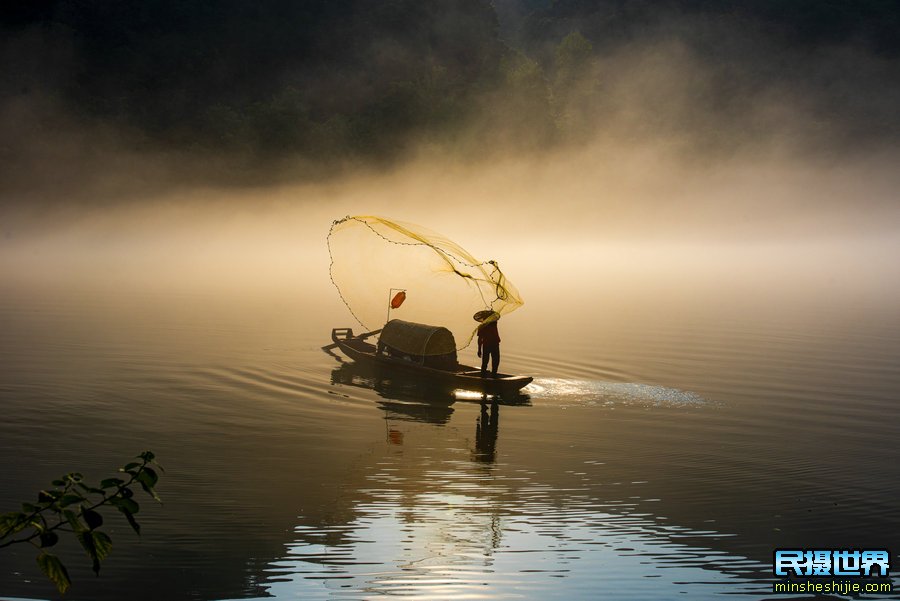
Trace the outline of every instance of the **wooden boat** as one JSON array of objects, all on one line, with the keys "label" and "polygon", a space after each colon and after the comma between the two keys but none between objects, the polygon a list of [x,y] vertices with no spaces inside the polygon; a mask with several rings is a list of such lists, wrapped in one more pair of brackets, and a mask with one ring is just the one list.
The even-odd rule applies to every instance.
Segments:
[{"label": "wooden boat", "polygon": [[[532,377],[498,373],[495,377],[489,373],[485,377],[478,368],[458,363],[455,356],[455,347],[453,347],[452,360],[446,355],[427,355],[423,353],[403,353],[391,352],[391,347],[385,343],[386,336],[381,336],[378,345],[370,343],[367,339],[382,333],[382,329],[354,336],[352,328],[333,328],[331,336],[333,343],[322,349],[337,348],[348,357],[361,364],[368,364],[388,369],[395,373],[426,379],[440,386],[499,396],[518,394],[521,389],[533,381]],[[410,326],[422,328],[430,328],[435,336],[430,336],[432,341],[442,335],[441,330],[450,335],[445,329],[394,320],[385,325],[385,331],[394,324],[403,327]],[[422,344],[430,343],[427,338]],[[398,331],[395,326],[391,332]]]}]

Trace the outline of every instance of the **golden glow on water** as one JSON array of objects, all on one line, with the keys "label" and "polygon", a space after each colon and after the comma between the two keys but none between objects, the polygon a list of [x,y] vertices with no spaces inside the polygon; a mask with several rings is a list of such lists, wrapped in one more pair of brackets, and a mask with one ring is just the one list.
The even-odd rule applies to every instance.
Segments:
[{"label": "golden glow on water", "polygon": [[[550,1],[179,3],[43,2],[4,9],[0,119],[0,513],[14,510],[60,474],[76,469],[97,480],[141,450],[152,449],[167,469],[158,487],[165,504],[142,504],[139,541],[114,511],[106,523],[116,544],[98,579],[80,549],[60,546],[74,583],[69,598],[108,601],[264,599],[613,599],[626,601],[770,598],[774,547],[900,549],[900,229],[896,19],[875,24],[873,15],[897,15],[895,2],[813,3],[796,19],[796,3],[719,3]],[[346,215],[378,215],[435,229],[478,258],[497,260],[526,303],[501,321],[502,371],[535,378],[513,399],[446,390],[321,352],[333,327],[358,327],[329,280],[328,226]],[[0,549],[0,598],[57,599],[28,550]],[[575,62],[578,35],[551,50],[581,17],[535,20],[543,5],[548,14],[601,7],[586,24],[614,32]],[[540,65],[503,50],[528,23],[549,47]],[[238,73],[236,85],[204,87],[162,69],[166,57],[185,55],[183,75],[209,64],[210,81]],[[273,15],[292,3],[313,20],[266,29]],[[140,31],[82,17],[85,6],[137,21]],[[434,27],[399,36],[383,31],[425,17]],[[218,40],[253,50],[234,66]],[[765,5],[768,17],[750,21],[741,16],[751,4]],[[192,24],[210,25],[198,39],[177,43]],[[462,48],[448,31],[491,42]],[[478,365],[472,346],[459,352],[461,363]],[[229,151],[210,141],[221,133],[236,142]],[[322,148],[312,162],[286,156]],[[370,293],[386,302],[397,282]],[[160,89],[131,88],[166,76]],[[177,5],[180,18],[154,21]],[[470,9],[483,17],[456,21]]]},{"label": "golden glow on water", "polygon": [[[2,511],[78,460],[84,472],[102,472],[123,449],[152,448],[169,470],[160,488],[167,505],[146,511],[141,545],[116,547],[118,565],[97,581],[85,566],[73,568],[86,598],[109,599],[139,576],[143,598],[169,598],[174,591],[214,598],[336,598],[401,594],[421,598],[513,598],[527,590],[543,598],[572,598],[607,591],[617,598],[715,598],[734,591],[758,598],[774,544],[826,536],[828,545],[857,545],[859,534],[887,546],[880,532],[900,532],[900,517],[889,502],[897,496],[898,327],[896,309],[899,241],[891,227],[895,175],[859,162],[830,171],[763,160],[706,167],[654,153],[590,148],[545,160],[510,159],[482,168],[423,159],[393,172],[352,176],[339,182],[265,190],[187,192],[130,204],[47,210],[43,220],[5,207],[0,252],[0,397],[8,418],[0,423],[0,470],[5,476]],[[525,298],[525,306],[502,321],[503,370],[535,377],[520,399],[491,406],[475,393],[424,391],[394,378],[367,374],[320,351],[332,327],[357,327],[328,280],[325,236],[332,219],[355,213],[383,214],[437,229],[477,256],[497,259]],[[13,558],[0,579],[0,594],[50,597],[20,575],[33,573],[33,558]],[[474,348],[467,348],[460,361],[475,364]],[[865,211],[843,200],[865,198]]]},{"label": "golden glow on water", "polygon": [[484,397],[483,393],[466,390],[457,389],[453,391],[454,396],[459,400],[474,401],[481,401]]},{"label": "golden glow on water", "polygon": [[[525,589],[546,598],[570,598],[609,590],[626,599],[681,595],[702,599],[738,592],[755,599],[766,586],[772,546],[783,536],[806,538],[824,532],[835,543],[900,527],[900,515],[884,510],[883,495],[899,493],[879,462],[895,453],[898,325],[867,329],[836,318],[823,323],[795,318],[783,305],[781,322],[735,309],[699,314],[671,298],[632,298],[630,314],[621,299],[568,306],[570,316],[604,307],[590,324],[560,316],[553,301],[559,289],[536,290],[531,305],[504,324],[504,369],[536,376],[522,400],[482,405],[480,395],[440,393],[337,361],[319,350],[333,325],[351,325],[323,288],[285,303],[274,293],[254,290],[241,294],[47,295],[45,290],[16,288],[2,297],[4,386],[3,401],[12,409],[0,427],[0,467],[10,483],[0,496],[12,503],[33,489],[30,473],[53,456],[47,477],[56,477],[77,452],[85,472],[103,473],[112,454],[136,444],[154,449],[168,470],[159,490],[167,505],[146,508],[141,545],[119,547],[119,567],[97,580],[84,565],[85,598],[105,599],[143,573],[146,598],[216,586],[219,600],[265,594],[280,598],[332,598],[403,594],[426,598],[466,597],[513,598]],[[199,584],[171,579],[177,569],[209,576]],[[44,598],[17,578],[4,589]],[[22,575],[32,569],[30,557],[8,564]]]}]

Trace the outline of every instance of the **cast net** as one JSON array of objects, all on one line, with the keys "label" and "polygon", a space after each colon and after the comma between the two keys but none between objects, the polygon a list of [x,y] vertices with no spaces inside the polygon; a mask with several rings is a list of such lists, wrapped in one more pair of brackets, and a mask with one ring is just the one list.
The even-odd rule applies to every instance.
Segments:
[{"label": "cast net", "polygon": [[[419,226],[374,216],[349,216],[333,222],[328,237],[328,246],[331,259],[330,276],[344,302],[358,322],[368,330],[380,329],[389,318],[446,327],[453,334],[458,350],[469,345],[479,323],[472,318],[476,312],[493,311],[496,318],[512,312],[523,304],[522,298],[500,269],[496,261],[480,261],[448,238]],[[402,290],[406,296],[395,309],[392,302]]]}]

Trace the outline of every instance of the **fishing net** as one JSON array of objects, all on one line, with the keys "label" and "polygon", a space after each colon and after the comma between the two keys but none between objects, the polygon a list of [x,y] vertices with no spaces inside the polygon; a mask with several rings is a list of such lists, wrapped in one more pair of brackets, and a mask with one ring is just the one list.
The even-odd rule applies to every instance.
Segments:
[{"label": "fishing net", "polygon": [[418,226],[374,216],[348,216],[333,223],[327,238],[331,262],[330,275],[344,302],[358,322],[368,330],[380,329],[390,318],[445,327],[453,334],[458,350],[468,346],[479,325],[472,314],[487,311],[495,312],[488,321],[510,313],[523,304],[522,298],[500,269],[496,261],[481,261],[444,236]]}]

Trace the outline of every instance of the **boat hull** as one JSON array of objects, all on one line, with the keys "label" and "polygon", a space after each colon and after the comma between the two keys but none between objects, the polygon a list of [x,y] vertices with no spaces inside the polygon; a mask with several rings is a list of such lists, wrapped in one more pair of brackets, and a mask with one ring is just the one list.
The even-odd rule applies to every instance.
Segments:
[{"label": "boat hull", "polygon": [[334,328],[332,332],[333,347],[338,348],[343,354],[357,362],[373,365],[395,373],[426,380],[440,386],[499,396],[518,394],[521,389],[531,383],[533,378],[529,377],[498,373],[495,378],[490,375],[482,376],[480,370],[474,367],[460,364],[455,371],[442,370],[424,366],[412,361],[377,354],[375,346],[365,340],[378,332],[371,332],[354,337],[350,328]]}]

